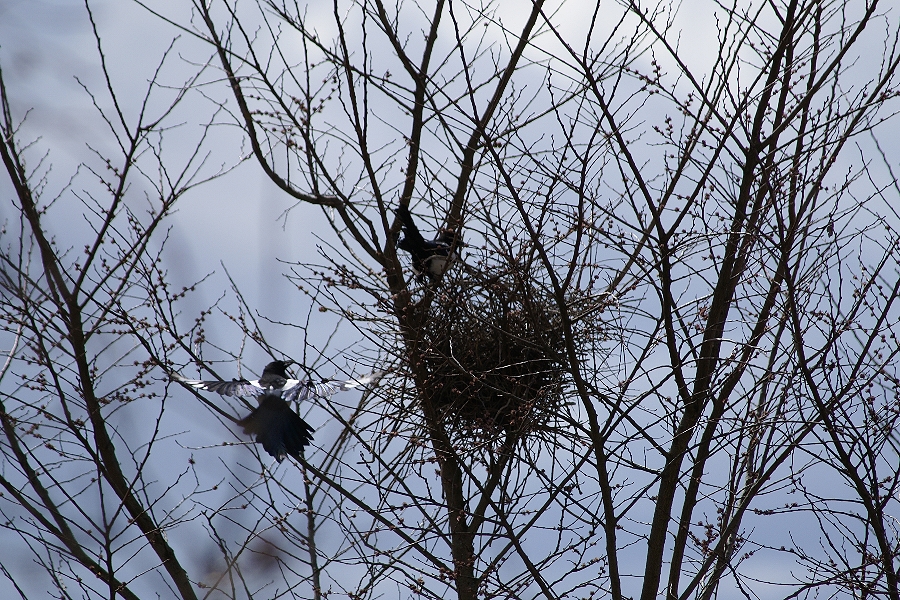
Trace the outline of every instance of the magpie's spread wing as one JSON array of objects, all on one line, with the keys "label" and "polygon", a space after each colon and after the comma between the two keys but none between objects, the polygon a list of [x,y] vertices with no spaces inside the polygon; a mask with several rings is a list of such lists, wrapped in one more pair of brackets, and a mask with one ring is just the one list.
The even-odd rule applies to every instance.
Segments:
[{"label": "magpie's spread wing", "polygon": [[267,392],[259,398],[259,406],[245,418],[237,422],[243,427],[244,433],[254,435],[256,442],[262,444],[264,449],[280,463],[287,454],[299,460],[302,451],[312,440],[313,429],[291,409],[290,405],[277,392]]},{"label": "magpie's spread wing", "polygon": [[210,381],[190,380],[182,377],[176,374],[175,377],[180,382],[200,390],[215,392],[227,396],[257,396],[264,391],[259,385],[257,381],[250,381],[243,379],[234,379],[231,381]]},{"label": "magpie's spread wing", "polygon": [[299,381],[293,386],[285,389],[285,399],[291,401],[301,402],[314,397],[325,399],[329,397],[341,389],[340,384],[341,382],[325,380],[320,382],[306,381]]},{"label": "magpie's spread wing", "polygon": [[300,402],[314,397],[325,399],[340,391],[355,389],[365,386],[381,377],[385,372],[377,371],[351,380],[324,380],[317,382],[310,380],[304,381],[288,380],[284,389],[284,400]]}]

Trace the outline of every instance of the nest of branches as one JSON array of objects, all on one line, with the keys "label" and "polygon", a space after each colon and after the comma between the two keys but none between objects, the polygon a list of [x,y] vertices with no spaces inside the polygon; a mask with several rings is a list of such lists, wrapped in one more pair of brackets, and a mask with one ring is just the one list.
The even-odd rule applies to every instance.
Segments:
[{"label": "nest of branches", "polygon": [[[444,280],[424,320],[419,338],[427,377],[421,391],[423,402],[428,402],[449,430],[459,435],[476,434],[513,433],[520,436],[548,425],[560,411],[565,401],[569,371],[564,324],[557,302],[545,292],[524,283],[528,278],[496,275],[475,280],[458,277]],[[582,338],[596,338],[602,329],[597,320],[570,322],[577,348],[582,347]]]}]

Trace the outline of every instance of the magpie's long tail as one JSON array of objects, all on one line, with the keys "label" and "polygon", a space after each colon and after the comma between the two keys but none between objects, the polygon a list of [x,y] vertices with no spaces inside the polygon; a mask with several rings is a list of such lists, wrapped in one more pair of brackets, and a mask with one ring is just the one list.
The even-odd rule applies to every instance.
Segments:
[{"label": "magpie's long tail", "polygon": [[407,207],[401,204],[398,208],[396,212],[397,217],[401,220],[405,231],[407,241],[421,248],[425,243],[424,239],[417,227]]}]

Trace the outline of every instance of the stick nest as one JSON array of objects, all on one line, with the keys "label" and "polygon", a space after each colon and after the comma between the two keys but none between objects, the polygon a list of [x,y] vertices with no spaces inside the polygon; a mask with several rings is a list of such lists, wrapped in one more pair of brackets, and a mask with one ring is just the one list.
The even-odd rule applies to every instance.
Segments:
[{"label": "stick nest", "polygon": [[[566,343],[562,318],[556,302],[546,292],[519,284],[523,279],[496,276],[485,281],[459,280],[444,280],[431,305],[419,339],[424,348],[422,355],[427,376],[422,392],[424,402],[429,402],[449,429],[459,434],[508,432],[522,435],[546,425],[562,409],[569,379]],[[573,320],[572,327],[577,349],[589,338],[597,338],[602,329],[596,320]],[[583,306],[586,302],[583,298],[566,300]]]}]

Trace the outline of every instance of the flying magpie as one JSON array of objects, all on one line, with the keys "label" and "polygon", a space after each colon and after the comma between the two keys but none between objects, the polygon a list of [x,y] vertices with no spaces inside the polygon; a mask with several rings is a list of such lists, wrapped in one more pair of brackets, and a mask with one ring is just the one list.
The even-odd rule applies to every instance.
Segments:
[{"label": "flying magpie", "polygon": [[395,213],[402,223],[404,238],[398,241],[397,246],[412,255],[412,268],[418,279],[423,282],[427,279],[433,282],[437,280],[447,268],[449,262],[454,256],[457,243],[455,231],[451,229],[441,230],[435,240],[425,240],[416,225],[407,207],[401,204]]},{"label": "flying magpie", "polygon": [[264,368],[261,377],[257,380],[235,379],[231,381],[210,381],[190,380],[176,375],[177,379],[183,383],[200,390],[210,391],[227,396],[259,396],[268,391],[276,392],[286,401],[301,402],[312,397],[325,399],[338,392],[358,388],[371,382],[381,375],[381,372],[374,372],[356,379],[344,381],[324,379],[320,381],[291,379],[286,372],[286,368],[294,361],[276,361],[269,362]]},{"label": "flying magpie", "polygon": [[311,442],[313,430],[290,406],[290,402],[301,402],[312,397],[327,398],[339,391],[354,389],[366,385],[381,376],[384,372],[374,372],[353,380],[323,380],[319,382],[291,379],[285,370],[293,361],[271,361],[264,367],[262,375],[258,380],[234,379],[230,382],[190,380],[175,374],[177,380],[196,389],[215,392],[227,396],[254,396],[258,398],[258,406],[246,417],[236,422],[244,428],[244,433],[255,435],[255,441],[262,444],[265,450],[280,463],[287,454],[299,460],[300,452]]}]

